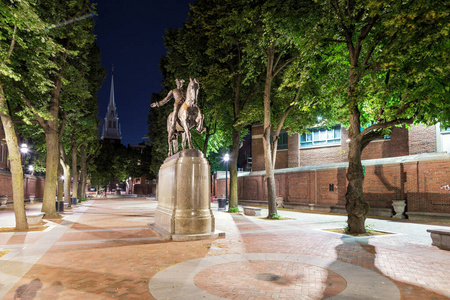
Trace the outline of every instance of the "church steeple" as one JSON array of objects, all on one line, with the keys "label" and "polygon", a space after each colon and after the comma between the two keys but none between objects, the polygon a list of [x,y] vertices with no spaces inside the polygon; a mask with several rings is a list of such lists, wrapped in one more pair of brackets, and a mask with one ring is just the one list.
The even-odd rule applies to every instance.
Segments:
[{"label": "church steeple", "polygon": [[110,94],[110,100],[108,106],[104,124],[103,131],[101,139],[104,140],[108,140],[112,143],[120,143],[122,138],[118,115],[116,109],[114,93],[114,78],[113,80],[114,72],[114,67],[112,67],[111,85]]}]

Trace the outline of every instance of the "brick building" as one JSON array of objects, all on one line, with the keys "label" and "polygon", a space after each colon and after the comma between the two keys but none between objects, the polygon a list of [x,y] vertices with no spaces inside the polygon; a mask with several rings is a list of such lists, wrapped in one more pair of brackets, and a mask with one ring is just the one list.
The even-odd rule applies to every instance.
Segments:
[{"label": "brick building", "polygon": [[[301,134],[295,133],[290,135],[285,131],[281,132],[278,146],[276,162],[276,169],[310,166],[334,163],[347,162],[348,142],[348,132],[342,125],[338,125],[331,128],[316,128],[310,129],[311,134]],[[444,152],[450,152],[450,127],[446,130],[442,129],[438,126],[415,126],[410,129],[396,127],[392,131],[391,135],[387,136],[383,139],[372,141],[364,150],[362,154],[362,160],[376,159],[412,155],[425,153]],[[263,143],[262,144],[263,125],[254,125],[252,128],[252,155],[253,171],[257,171],[264,170]]]},{"label": "brick building", "polygon": [[[412,219],[439,219],[450,220],[450,193],[449,189],[450,179],[450,128],[442,129],[438,126],[417,126],[410,129],[395,127],[390,135],[370,143],[361,154],[365,168],[364,194],[371,207],[371,215],[392,216],[392,200],[406,200],[406,215]],[[331,128],[312,128],[309,135],[295,133],[290,135],[286,132],[281,133],[277,152],[275,176],[277,195],[283,198],[285,207],[324,211],[345,212],[345,195],[347,183],[346,176],[347,169],[348,131],[338,124]],[[238,196],[240,204],[265,204],[267,200],[262,139],[263,127],[255,124],[252,128],[252,172],[242,173],[238,179]],[[217,196],[224,194],[225,182],[221,176],[216,176],[213,188]]]}]

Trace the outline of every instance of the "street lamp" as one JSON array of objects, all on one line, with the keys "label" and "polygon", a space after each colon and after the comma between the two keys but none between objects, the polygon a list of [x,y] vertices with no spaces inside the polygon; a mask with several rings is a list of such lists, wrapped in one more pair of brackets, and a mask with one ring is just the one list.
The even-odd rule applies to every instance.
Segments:
[{"label": "street lamp", "polygon": [[29,150],[27,145],[26,143],[22,143],[20,147],[20,152],[24,154],[28,153],[28,149]]},{"label": "street lamp", "polygon": [[226,190],[226,200],[228,200],[228,182],[227,184],[228,176],[228,167],[229,155],[227,152],[224,156],[224,160],[226,164],[226,182],[225,186]]},{"label": "street lamp", "polygon": [[28,146],[26,143],[22,143],[19,149],[19,150],[21,154],[21,164],[23,165],[25,162],[25,157],[28,152],[29,151]]}]

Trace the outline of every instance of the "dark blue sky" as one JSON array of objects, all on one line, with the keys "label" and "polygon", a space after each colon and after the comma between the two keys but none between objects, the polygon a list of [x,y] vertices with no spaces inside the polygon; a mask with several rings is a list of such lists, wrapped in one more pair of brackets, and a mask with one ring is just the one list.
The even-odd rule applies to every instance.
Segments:
[{"label": "dark blue sky", "polygon": [[147,118],[148,114],[151,94],[160,91],[162,78],[159,68],[159,60],[166,53],[163,36],[166,28],[177,28],[182,26],[186,19],[189,11],[189,4],[195,1],[193,0],[94,0],[97,4],[97,17],[95,17],[97,41],[102,53],[102,66],[107,69],[107,76],[98,94],[99,118],[103,124],[109,99],[111,80],[111,68],[114,64],[114,77],[115,99],[117,110],[122,131],[122,145],[139,144],[148,132]]}]

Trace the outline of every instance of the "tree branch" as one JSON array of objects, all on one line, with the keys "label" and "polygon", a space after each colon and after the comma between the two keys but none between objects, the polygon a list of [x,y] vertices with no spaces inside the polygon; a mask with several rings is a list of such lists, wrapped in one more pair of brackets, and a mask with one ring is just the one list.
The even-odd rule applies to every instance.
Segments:
[{"label": "tree branch", "polygon": [[280,53],[277,59],[276,60],[275,65],[274,63],[273,69],[277,69],[276,68],[280,60],[283,55],[284,51],[286,51],[287,47],[286,47],[281,51],[280,52]]},{"label": "tree branch", "polygon": [[329,42],[340,43],[346,43],[348,42],[344,40],[332,39],[327,39],[329,40],[325,40]]},{"label": "tree branch", "polygon": [[62,138],[63,132],[64,132],[66,123],[67,115],[66,111],[63,111],[62,123],[61,121],[59,128],[58,132],[59,130],[58,136],[59,134],[59,140],[63,139]]},{"label": "tree branch", "polygon": [[15,43],[15,36],[17,32],[17,25],[14,25],[13,36],[12,34],[12,39],[9,50],[7,56],[3,62],[4,64],[6,60],[10,58],[10,56],[11,56],[14,49]]},{"label": "tree branch", "polygon": [[242,105],[240,108],[240,110],[244,109],[248,104],[253,97],[257,92],[259,85],[263,77],[263,73],[261,73],[258,77],[256,82],[252,87],[250,92],[247,96]]},{"label": "tree branch", "polygon": [[296,55],[290,59],[286,61],[283,65],[279,67],[279,69],[274,72],[273,77],[274,77],[284,68],[298,57],[300,56],[300,53]]},{"label": "tree branch", "polygon": [[386,35],[384,33],[380,35],[371,47],[366,56],[363,62],[363,66],[367,65],[368,62],[375,49],[378,44]]},{"label": "tree branch", "polygon": [[377,129],[388,128],[396,125],[403,124],[412,124],[414,120],[413,118],[409,118],[407,119],[398,119],[383,123],[377,123],[370,126],[364,129],[360,134],[364,136],[370,132],[373,131]]},{"label": "tree branch", "polygon": [[36,110],[29,99],[27,99],[24,95],[20,95],[21,98],[24,102],[26,106],[32,110],[35,117],[40,126],[45,130],[48,130],[48,125],[45,119],[33,112]]},{"label": "tree branch", "polygon": [[[376,22],[379,18],[379,16],[378,15],[371,18],[368,24],[365,25],[361,30],[361,32],[358,38],[358,40],[355,48],[357,52],[356,54],[356,58],[358,58],[362,47],[362,41],[366,38],[370,31],[373,27]],[[369,50],[368,56],[370,57],[371,53]],[[366,58],[368,59],[367,55]]]},{"label": "tree branch", "polygon": [[345,24],[344,24],[342,15],[340,11],[339,5],[337,1],[338,0],[334,0],[332,3],[332,5],[336,12],[338,16],[339,24],[342,30],[343,28],[345,39],[346,37],[346,42],[348,46],[351,53],[353,53],[354,47],[353,48],[352,38],[352,34]]}]

